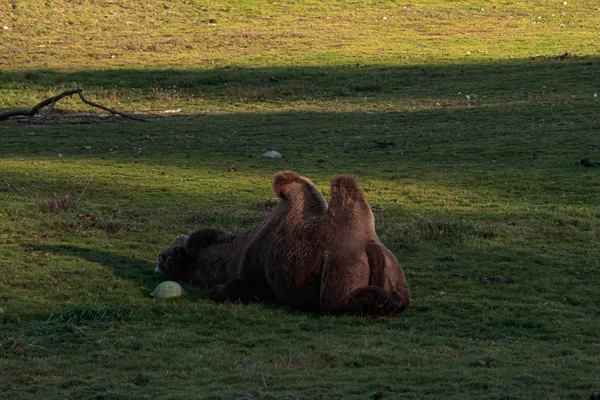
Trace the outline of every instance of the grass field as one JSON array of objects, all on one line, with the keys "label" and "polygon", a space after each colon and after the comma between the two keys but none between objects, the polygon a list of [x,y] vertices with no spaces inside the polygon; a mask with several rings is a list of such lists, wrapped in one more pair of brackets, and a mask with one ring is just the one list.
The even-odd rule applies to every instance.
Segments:
[{"label": "grass field", "polygon": [[[74,97],[62,99],[47,119],[34,124],[0,120],[0,399],[506,399],[596,399],[600,392],[600,165],[587,168],[578,162],[587,157],[600,162],[600,7],[596,1],[455,1],[425,0],[402,4],[391,1],[118,1],[0,0],[0,111],[29,107],[67,89],[82,88],[89,99],[126,112],[177,110],[174,114],[144,116],[150,123],[103,116]],[[336,173],[356,174],[374,210],[378,235],[402,263],[414,296],[405,313],[391,318],[328,317],[267,305],[214,304],[204,290],[188,287],[188,297],[161,301],[147,297],[162,278],[153,274],[154,259],[177,235],[205,225],[238,232],[250,228],[266,216],[272,174],[290,168],[313,180],[327,197],[329,181]],[[266,150],[279,150],[282,159],[261,158]]]}]

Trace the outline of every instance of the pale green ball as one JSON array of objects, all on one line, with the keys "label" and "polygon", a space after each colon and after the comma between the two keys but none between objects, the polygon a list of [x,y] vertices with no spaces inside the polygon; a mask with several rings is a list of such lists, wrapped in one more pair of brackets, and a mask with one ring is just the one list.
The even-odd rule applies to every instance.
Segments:
[{"label": "pale green ball", "polygon": [[184,291],[181,285],[176,282],[172,281],[166,281],[159,284],[150,295],[151,297],[160,298],[165,298],[178,297],[183,295]]}]

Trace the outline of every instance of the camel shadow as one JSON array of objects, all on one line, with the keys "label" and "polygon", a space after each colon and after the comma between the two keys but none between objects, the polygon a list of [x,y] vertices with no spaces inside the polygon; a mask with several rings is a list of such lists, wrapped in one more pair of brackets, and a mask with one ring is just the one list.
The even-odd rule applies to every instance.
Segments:
[{"label": "camel shadow", "polygon": [[[129,256],[89,248],[70,245],[27,245],[28,249],[36,251],[45,252],[71,257],[77,257],[106,267],[112,270],[115,275],[120,279],[125,279],[137,282],[141,281],[147,283],[149,287],[153,287],[166,279],[164,275],[154,273],[155,264],[144,260]],[[199,298],[208,298],[208,291],[203,288],[196,287],[189,285],[183,285],[190,300],[195,300]],[[148,290],[144,288],[140,288],[140,293],[144,296],[148,296]]]},{"label": "camel shadow", "polygon": [[[150,262],[133,257],[89,248],[70,245],[37,245],[31,244],[26,246],[29,250],[52,253],[70,257],[77,257],[110,268],[119,279],[126,279],[138,283],[142,281],[147,284],[148,288],[140,288],[138,293],[142,296],[148,296],[151,290],[162,281],[169,280],[162,274],[154,274],[155,264]],[[190,301],[205,300],[209,301],[209,289],[182,282],[178,282],[183,286],[186,294],[185,297]],[[315,310],[310,309],[304,310],[293,310],[281,305],[274,303],[256,301],[263,307],[271,309],[286,309],[291,313],[295,313],[312,314],[317,315]]]}]

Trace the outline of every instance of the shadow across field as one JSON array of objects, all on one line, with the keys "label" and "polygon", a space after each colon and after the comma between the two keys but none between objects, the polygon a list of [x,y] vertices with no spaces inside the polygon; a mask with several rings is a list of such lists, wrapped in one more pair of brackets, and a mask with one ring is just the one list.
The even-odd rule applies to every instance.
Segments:
[{"label": "shadow across field", "polygon": [[69,257],[77,257],[86,260],[90,262],[97,263],[112,270],[117,277],[125,279],[139,280],[140,276],[144,276],[147,280],[155,277],[153,272],[155,265],[146,261],[129,256],[88,248],[71,245],[48,245],[28,244],[23,246],[31,250]]},{"label": "shadow across field", "polygon": [[[151,124],[135,123],[72,126],[14,127],[3,132],[0,157],[12,163],[1,167],[5,183],[0,186],[0,193],[30,187],[38,177],[58,193],[76,194],[109,191],[122,198],[154,197],[177,196],[186,204],[204,193],[221,196],[257,197],[271,197],[268,180],[279,170],[291,169],[318,181],[325,192],[332,175],[353,172],[362,180],[386,180],[391,185],[408,184],[467,189],[474,192],[489,190],[508,195],[510,201],[546,202],[548,194],[575,196],[571,200],[589,202],[597,198],[596,181],[590,179],[600,168],[586,168],[577,162],[588,157],[600,162],[600,142],[595,132],[599,122],[595,101],[573,101],[565,103],[554,99],[541,105],[528,101],[521,104],[453,107],[401,112],[311,112],[241,113],[162,119]],[[262,187],[248,192],[238,184],[246,179],[261,181]],[[282,155],[282,159],[265,159],[261,153],[277,149]],[[584,180],[590,189],[582,193],[577,189]],[[99,176],[91,166],[108,170]]]},{"label": "shadow across field", "polygon": [[[600,61],[594,57],[560,59],[562,58],[543,58],[433,65],[427,64],[402,66],[361,64],[321,67],[286,67],[254,68],[243,65],[201,70],[158,69],[154,70],[123,69],[78,71],[69,72],[50,70],[0,71],[0,89],[7,93],[23,91],[29,92],[81,88],[98,98],[116,96],[118,101],[135,103],[131,96],[136,94],[157,104],[164,102],[185,107],[185,102],[220,101],[227,103],[256,104],[308,102],[317,101],[335,101],[356,98],[372,101],[398,98],[419,101],[449,96],[475,94],[479,96],[526,96],[529,91],[576,94],[580,91],[589,93],[599,89],[593,86]],[[10,102],[19,101],[9,97]]]},{"label": "shadow across field", "polygon": [[[8,123],[1,137],[0,158],[45,157],[49,160],[112,163],[124,163],[113,178],[132,176],[140,169],[157,168],[155,182],[168,181],[168,172],[159,169],[168,166],[206,170],[219,175],[269,175],[281,169],[295,169],[311,177],[339,173],[357,173],[370,179],[387,175],[394,179],[436,174],[477,184],[479,177],[490,178],[498,191],[506,190],[502,182],[513,180],[523,187],[551,170],[565,175],[590,173],[574,163],[587,157],[600,159],[600,143],[595,132],[598,122],[594,83],[600,63],[599,58],[574,58],[565,59],[545,58],[464,64],[394,66],[364,65],[325,67],[246,68],[242,66],[209,70],[110,70],[65,72],[45,70],[0,72],[0,90],[6,92],[62,90],[74,84],[85,89],[97,90],[100,99],[108,89],[116,91],[138,90],[152,104],[160,104],[162,100],[184,107],[188,101],[195,104],[184,117],[158,118],[152,123],[93,124],[68,127],[64,125],[25,126]],[[281,160],[265,160],[260,155],[267,150],[276,150],[284,154]],[[208,101],[217,113],[204,114],[198,95]],[[531,176],[527,181],[517,177],[522,171]]]}]

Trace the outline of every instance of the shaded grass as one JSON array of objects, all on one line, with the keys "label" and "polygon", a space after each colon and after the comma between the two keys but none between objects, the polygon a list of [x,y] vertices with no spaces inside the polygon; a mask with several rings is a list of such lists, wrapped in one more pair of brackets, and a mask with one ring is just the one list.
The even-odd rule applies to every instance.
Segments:
[{"label": "shaded grass", "polygon": [[[458,62],[447,64],[372,64],[365,67],[343,64],[330,66],[242,67],[235,69],[158,68],[80,71],[65,71],[46,69],[30,71],[0,71],[0,97],[4,108],[29,108],[51,95],[75,87],[83,88],[88,97],[109,107],[131,111],[144,111],[181,108],[183,113],[198,114],[221,112],[294,111],[323,111],[350,112],[354,109],[380,111],[408,110],[413,111],[437,109],[441,111],[466,110],[474,106],[502,107],[508,109],[534,103],[538,107],[554,108],[564,103],[573,104],[587,103],[599,89],[592,80],[599,67],[595,54],[562,61],[550,57],[540,59],[490,60],[483,63]],[[64,98],[58,105],[57,112],[94,111],[76,99]],[[491,78],[484,80],[472,79],[482,74]]]},{"label": "shaded grass", "polygon": [[102,308],[82,308],[72,310],[58,314],[52,314],[45,320],[40,321],[38,332],[41,335],[49,335],[71,333],[76,333],[78,329],[85,327],[92,329],[97,329],[108,324],[130,320],[135,317],[133,311],[129,310],[123,310],[119,308],[108,309]]}]

